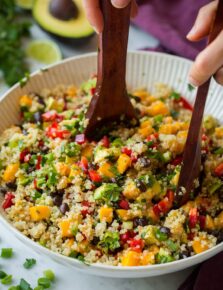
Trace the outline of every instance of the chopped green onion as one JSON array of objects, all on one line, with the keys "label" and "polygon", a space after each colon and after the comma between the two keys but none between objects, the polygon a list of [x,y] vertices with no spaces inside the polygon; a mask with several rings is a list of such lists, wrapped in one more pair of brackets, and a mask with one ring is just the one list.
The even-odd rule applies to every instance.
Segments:
[{"label": "chopped green onion", "polygon": [[35,290],[44,290],[44,287],[42,286],[38,286],[33,289]]},{"label": "chopped green onion", "polygon": [[221,147],[216,149],[215,149],[213,153],[217,155],[219,155],[223,154],[223,147]]},{"label": "chopped green onion", "polygon": [[169,239],[169,240],[166,241],[166,243],[168,246],[170,250],[174,252],[178,250],[179,247],[178,244],[174,243],[173,241]]},{"label": "chopped green onion", "polygon": [[4,285],[8,285],[12,283],[12,275],[9,275],[5,276],[2,280],[1,278],[1,283]]},{"label": "chopped green onion", "polygon": [[45,289],[50,288],[51,284],[51,282],[48,278],[44,277],[42,277],[38,279],[38,286],[41,286]]},{"label": "chopped green onion", "polygon": [[32,290],[31,286],[30,285],[27,281],[22,278],[20,281],[19,287],[21,287],[18,289],[25,290]]},{"label": "chopped green onion", "polygon": [[168,239],[168,235],[160,231],[160,229],[157,229],[155,232],[155,234],[156,238],[160,241],[166,241]]},{"label": "chopped green onion", "polygon": [[43,272],[43,273],[45,277],[51,281],[54,281],[55,279],[55,275],[53,271],[49,269],[48,269]]},{"label": "chopped green onion", "polygon": [[2,248],[1,253],[1,257],[4,258],[11,258],[13,254],[13,252],[12,248]]},{"label": "chopped green onion", "polygon": [[19,285],[15,286],[12,286],[7,289],[9,290],[21,290]]},{"label": "chopped green onion", "polygon": [[26,260],[23,265],[25,267],[23,268],[29,269],[33,267],[36,263],[36,260],[32,258],[30,259],[26,259]]}]

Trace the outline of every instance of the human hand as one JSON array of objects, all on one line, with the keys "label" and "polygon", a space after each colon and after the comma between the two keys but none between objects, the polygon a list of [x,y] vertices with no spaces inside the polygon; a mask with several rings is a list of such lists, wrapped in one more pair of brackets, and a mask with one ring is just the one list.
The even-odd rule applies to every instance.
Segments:
[{"label": "human hand", "polygon": [[[189,82],[195,86],[199,86],[209,79],[208,78],[214,74],[215,79],[218,83],[223,85],[223,30],[213,42],[200,53],[197,57],[189,73]],[[194,25],[190,31],[187,36],[188,40],[193,41],[198,41],[205,37],[209,35],[212,23],[217,9],[218,1],[215,0],[209,4],[201,8],[199,12],[196,20]]]},{"label": "human hand", "polygon": [[[86,15],[90,23],[93,27],[97,33],[98,33],[102,32],[103,28],[103,17],[100,9],[99,0],[83,0],[83,4],[86,12]],[[135,0],[111,0],[111,4],[112,3],[114,7],[119,8],[123,8],[127,6],[130,2],[132,2],[131,13],[131,17],[134,17],[137,13],[137,5]]]}]

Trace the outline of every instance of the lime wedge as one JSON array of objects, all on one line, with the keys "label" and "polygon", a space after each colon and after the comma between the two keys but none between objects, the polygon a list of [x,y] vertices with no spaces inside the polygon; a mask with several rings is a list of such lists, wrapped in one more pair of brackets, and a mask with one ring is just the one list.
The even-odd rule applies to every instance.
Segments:
[{"label": "lime wedge", "polygon": [[49,65],[59,61],[63,58],[62,57],[60,49],[56,43],[52,41],[48,40],[33,40],[35,41],[31,41],[28,45],[26,51],[27,56],[41,63]]},{"label": "lime wedge", "polygon": [[28,10],[32,9],[34,0],[16,0],[16,5],[20,7],[21,8],[26,9],[30,9]]}]

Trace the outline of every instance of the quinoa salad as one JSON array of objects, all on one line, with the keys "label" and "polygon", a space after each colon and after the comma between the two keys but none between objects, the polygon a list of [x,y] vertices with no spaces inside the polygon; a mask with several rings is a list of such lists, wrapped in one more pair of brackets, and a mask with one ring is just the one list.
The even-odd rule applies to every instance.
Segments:
[{"label": "quinoa salad", "polygon": [[72,86],[59,86],[52,90],[44,89],[40,94],[32,93],[20,97],[21,123],[5,130],[0,137],[0,193],[3,197],[2,207],[7,217],[16,228],[32,240],[53,251],[89,264],[98,263],[116,266],[141,266],[165,263],[193,256],[209,249],[223,241],[223,127],[211,115],[204,118],[202,134],[202,158],[201,179],[196,181],[196,190],[190,194],[190,200],[178,209],[175,204],[174,197],[179,177],[183,151],[188,131],[192,107],[180,94],[164,84],[155,84],[151,92],[141,89],[132,91],[129,95],[139,117],[139,125],[131,127],[120,124],[113,130],[104,132],[104,136],[99,142],[89,142],[83,133],[86,125],[85,113],[94,92],[97,78],[93,77],[79,88]]}]

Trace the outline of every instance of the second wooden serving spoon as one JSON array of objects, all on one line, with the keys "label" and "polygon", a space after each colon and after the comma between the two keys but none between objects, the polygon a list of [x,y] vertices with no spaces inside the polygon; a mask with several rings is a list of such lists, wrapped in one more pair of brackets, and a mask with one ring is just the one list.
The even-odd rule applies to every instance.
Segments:
[{"label": "second wooden serving spoon", "polygon": [[133,122],[137,120],[136,114],[126,90],[126,82],[125,78],[126,72],[126,65],[127,49],[130,19],[131,3],[126,8],[120,9],[113,7],[110,0],[100,0],[100,5],[104,20],[104,27],[103,31],[99,36],[98,67],[96,91],[91,101],[86,115],[87,125],[85,132],[86,137],[90,139],[98,139],[103,132],[102,128],[110,123],[114,121],[129,120]]}]

